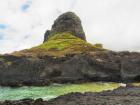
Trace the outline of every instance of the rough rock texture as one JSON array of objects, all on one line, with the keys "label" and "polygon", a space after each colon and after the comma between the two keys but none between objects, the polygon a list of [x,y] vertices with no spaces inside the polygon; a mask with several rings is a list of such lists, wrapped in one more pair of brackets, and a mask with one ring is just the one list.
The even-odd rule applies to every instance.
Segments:
[{"label": "rough rock texture", "polygon": [[98,51],[96,52],[92,52],[85,54],[66,55],[65,57],[38,56],[32,57],[21,56],[19,57],[11,55],[6,55],[0,56],[0,85],[16,86],[29,85],[48,85],[55,82],[60,83],[73,82],[73,83],[85,81],[104,81],[125,82],[129,82],[140,81],[140,65],[140,54],[138,53],[120,52],[120,53],[109,51]]},{"label": "rough rock texture", "polygon": [[66,13],[65,13],[61,15],[57,18],[52,26],[52,29],[51,30],[47,30],[44,37],[44,42],[47,41],[48,38],[52,36],[51,35],[58,33],[67,32],[68,32],[76,36],[77,37],[82,38],[80,39],[86,40],[85,34],[82,27],[80,18],[74,13],[72,12],[68,12]]},{"label": "rough rock texture", "polygon": [[6,100],[5,102],[0,102],[0,105],[48,105],[47,102],[46,102],[41,99],[34,100],[32,99],[21,99],[23,100],[14,101],[10,101]]},{"label": "rough rock texture", "polygon": [[125,53],[121,53],[124,58],[122,59],[121,64],[121,70],[122,80],[125,80],[123,81],[128,80],[132,80],[133,79],[135,81],[140,81],[140,54],[139,53],[135,53],[123,52]]},{"label": "rough rock texture", "polygon": [[130,87],[122,88],[122,87],[112,91],[107,91],[99,93],[94,93],[90,92],[82,94],[83,93],[71,93],[66,95],[60,96],[58,98],[50,100],[51,101],[44,101],[41,99],[34,100],[30,99],[26,99],[17,101],[9,101],[1,102],[0,105],[140,105],[140,87]]},{"label": "rough rock texture", "polygon": [[50,29],[49,31],[48,29],[45,33],[44,38],[44,42],[48,40],[49,36],[51,33]]}]

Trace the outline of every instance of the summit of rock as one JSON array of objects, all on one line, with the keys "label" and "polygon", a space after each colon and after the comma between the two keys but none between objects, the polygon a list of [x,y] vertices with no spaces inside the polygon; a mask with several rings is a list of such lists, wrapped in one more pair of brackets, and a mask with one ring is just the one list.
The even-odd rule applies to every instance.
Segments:
[{"label": "summit of rock", "polygon": [[44,42],[48,40],[48,38],[54,35],[55,34],[60,33],[67,32],[81,39],[86,41],[86,37],[82,26],[80,18],[74,13],[72,12],[67,12],[61,15],[55,20],[53,25],[52,26],[51,30],[47,30],[44,37]]}]

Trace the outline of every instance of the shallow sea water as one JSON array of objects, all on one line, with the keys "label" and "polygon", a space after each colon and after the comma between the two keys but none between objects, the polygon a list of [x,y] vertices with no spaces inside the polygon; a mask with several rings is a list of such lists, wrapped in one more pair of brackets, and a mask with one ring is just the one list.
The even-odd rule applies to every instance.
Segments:
[{"label": "shallow sea water", "polygon": [[29,87],[20,87],[16,88],[4,87],[0,87],[0,101],[9,100],[17,100],[25,98],[34,98],[32,99],[40,98],[44,98],[42,99],[47,100],[58,97],[58,96],[73,92],[83,92],[81,93],[88,92],[100,92],[106,90],[112,90],[117,88],[120,87],[121,84],[119,83],[107,83],[98,82],[94,83],[90,83],[76,84],[54,84],[50,86],[37,87],[33,86]]}]

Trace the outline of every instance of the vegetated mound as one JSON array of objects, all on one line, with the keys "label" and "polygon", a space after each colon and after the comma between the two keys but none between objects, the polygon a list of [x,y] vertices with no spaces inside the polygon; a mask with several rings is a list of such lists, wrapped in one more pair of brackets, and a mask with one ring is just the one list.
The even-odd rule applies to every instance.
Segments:
[{"label": "vegetated mound", "polygon": [[13,55],[20,56],[41,56],[45,55],[56,56],[64,56],[68,54],[72,54],[85,53],[92,51],[99,51],[106,50],[102,48],[102,47],[90,44],[83,40],[77,37],[76,37],[69,33],[58,33],[54,35],[47,40],[47,41],[40,45],[32,48],[30,49],[28,49],[17,52],[12,53]]}]

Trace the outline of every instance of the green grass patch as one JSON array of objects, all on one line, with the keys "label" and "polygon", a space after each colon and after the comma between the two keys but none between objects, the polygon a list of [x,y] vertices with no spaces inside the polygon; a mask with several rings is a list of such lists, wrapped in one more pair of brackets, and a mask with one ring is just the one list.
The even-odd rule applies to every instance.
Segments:
[{"label": "green grass patch", "polygon": [[45,54],[55,56],[60,56],[68,54],[83,53],[91,51],[104,50],[103,48],[97,46],[91,45],[93,44],[88,43],[85,41],[69,33],[59,33],[57,34],[51,36],[53,37],[50,37],[47,41],[40,45],[32,48],[30,49],[24,50],[20,52],[19,52],[15,54],[30,55],[35,55],[33,56],[40,55],[47,55]]},{"label": "green grass patch", "polygon": [[67,48],[76,47],[82,45],[80,46],[86,45],[84,46],[89,46],[89,44],[86,44],[88,43],[84,41],[79,38],[76,37],[68,33],[60,33],[62,34],[57,34],[53,36],[50,38],[49,39],[49,40],[39,46],[35,47],[38,48],[50,50],[63,50]]},{"label": "green grass patch", "polygon": [[87,50],[87,49],[94,50],[99,48],[101,47],[94,46],[91,44],[90,44],[83,40],[77,37],[76,37],[69,33],[62,33],[54,35],[50,38],[49,39],[49,40],[42,44],[36,47],[33,48],[37,48],[49,50],[57,50],[61,51],[67,49],[82,50],[80,51]]}]

